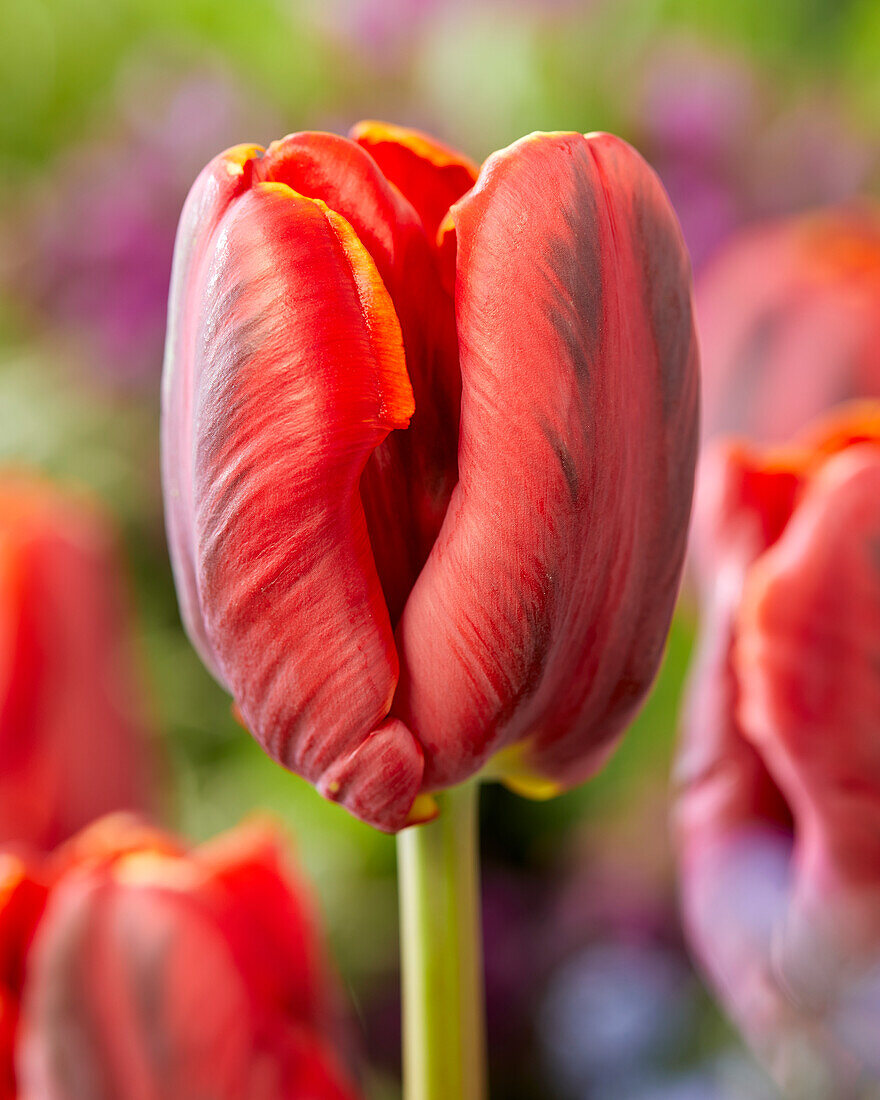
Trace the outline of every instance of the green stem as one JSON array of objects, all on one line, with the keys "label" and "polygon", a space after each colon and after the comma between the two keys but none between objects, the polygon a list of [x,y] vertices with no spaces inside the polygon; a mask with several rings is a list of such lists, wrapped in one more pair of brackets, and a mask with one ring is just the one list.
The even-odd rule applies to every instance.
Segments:
[{"label": "green stem", "polygon": [[426,825],[411,827],[398,835],[398,867],[400,895],[403,1025],[404,1100],[484,1100],[486,1081],[485,1039],[478,853],[478,784],[477,780],[435,795],[440,810],[438,818]]}]

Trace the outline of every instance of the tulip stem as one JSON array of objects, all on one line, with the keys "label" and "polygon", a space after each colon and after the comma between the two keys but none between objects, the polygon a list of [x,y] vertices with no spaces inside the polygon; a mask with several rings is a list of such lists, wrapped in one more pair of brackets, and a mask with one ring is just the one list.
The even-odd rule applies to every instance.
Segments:
[{"label": "tulip stem", "polygon": [[484,1100],[486,1084],[485,1038],[478,844],[478,781],[472,781],[436,795],[440,811],[437,819],[425,825],[408,828],[398,835],[398,867],[400,896],[403,1026],[404,1100]]}]

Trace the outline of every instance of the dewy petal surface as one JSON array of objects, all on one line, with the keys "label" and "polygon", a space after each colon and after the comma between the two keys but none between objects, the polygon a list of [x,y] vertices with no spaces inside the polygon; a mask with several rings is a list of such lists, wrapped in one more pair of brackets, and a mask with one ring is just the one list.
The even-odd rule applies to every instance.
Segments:
[{"label": "dewy petal surface", "polygon": [[593,771],[640,701],[656,671],[677,590],[692,489],[697,431],[697,358],[690,309],[688,260],[673,213],[655,175],[628,145],[607,135],[554,134],[528,137],[486,161],[476,186],[452,209],[457,239],[456,311],[463,386],[458,481],[439,538],[407,603],[397,634],[403,673],[394,711],[416,732],[426,753],[426,786],[452,784],[477,770],[495,749],[524,739],[527,766],[560,784],[577,782]]},{"label": "dewy petal surface", "polygon": [[[414,407],[397,315],[372,258],[345,218],[280,182],[265,181],[263,161],[251,159],[241,169],[251,187],[227,196],[225,213],[204,218],[208,240],[190,250],[202,259],[188,277],[179,345],[173,343],[166,381],[166,481],[171,485],[171,541],[179,579],[199,608],[194,634],[207,648],[211,664],[233,693],[247,725],[273,756],[321,787],[329,767],[352,755],[387,715],[397,678],[397,662],[386,604],[375,567],[358,486],[365,462],[390,430],[407,426]],[[399,722],[385,756],[387,784],[371,785],[368,805],[359,797],[357,775],[344,794],[363,816],[386,828],[400,828],[419,787],[423,765],[418,744]],[[175,487],[182,520],[175,522]]]}]

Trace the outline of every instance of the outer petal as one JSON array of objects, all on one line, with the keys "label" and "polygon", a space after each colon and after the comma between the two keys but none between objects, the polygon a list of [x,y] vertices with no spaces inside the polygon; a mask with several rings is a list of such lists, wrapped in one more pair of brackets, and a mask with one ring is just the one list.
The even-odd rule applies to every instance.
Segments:
[{"label": "outer petal", "polygon": [[[762,754],[794,812],[798,828],[796,905],[805,911],[799,919],[812,921],[848,895],[868,900],[859,934],[837,927],[838,938],[855,954],[868,943],[880,947],[880,680],[880,446],[863,443],[829,460],[814,480],[780,541],[755,565],[747,581],[739,621],[736,664],[741,693],[739,712],[743,729]],[[834,920],[842,920],[837,903]]]},{"label": "outer petal", "polygon": [[704,602],[699,644],[689,683],[676,776],[682,786],[677,809],[679,836],[685,852],[726,840],[730,834],[753,830],[756,825],[789,825],[787,809],[757,751],[743,735],[738,722],[739,687],[733,665],[738,609],[750,568],[784,531],[804,481],[791,467],[763,468],[758,457],[743,449],[732,446],[713,450],[703,458],[700,493],[694,519],[694,542],[703,573]]},{"label": "outer petal", "polygon": [[456,480],[460,386],[452,299],[441,286],[430,244],[414,207],[383,175],[374,159],[354,142],[331,134],[307,132],[291,135],[271,145],[261,168],[268,178],[286,183],[298,192],[321,200],[347,220],[372,257],[400,320],[408,371],[415,399],[415,410],[409,430],[390,434],[376,449],[363,472],[361,492],[378,571],[394,624],[439,531]]},{"label": "outer petal", "polygon": [[422,132],[373,120],[364,120],[351,129],[351,138],[368,151],[381,169],[385,177],[397,187],[418,212],[429,240],[436,241],[438,231],[451,206],[461,198],[476,182],[479,169],[474,162]]},{"label": "outer petal", "polygon": [[[375,266],[348,223],[320,202],[300,196],[283,183],[259,182],[232,202],[209,242],[201,246],[205,259],[186,287],[189,310],[201,319],[171,358],[165,428],[169,494],[182,477],[192,513],[177,552],[192,559],[179,573],[191,572],[199,602],[202,635],[216,669],[233,692],[246,723],[274,757],[334,795],[323,779],[330,768],[356,751],[387,714],[396,684],[397,664],[385,602],[374,564],[357,486],[366,461],[390,430],[406,425],[414,409],[396,314]],[[417,742],[400,726],[388,762],[397,786],[377,792],[362,815],[384,828],[400,828],[419,787],[423,762]],[[348,804],[357,804],[357,792],[348,790]]]},{"label": "outer petal", "polygon": [[456,303],[463,384],[459,481],[437,543],[410,598],[397,632],[403,672],[396,712],[413,727],[426,750],[426,785],[453,784],[476,770],[497,747],[525,739],[528,765],[560,783],[578,782],[595,768],[641,699],[655,673],[677,590],[692,490],[697,427],[697,358],[690,311],[688,261],[675,218],[655,175],[629,146],[607,135],[533,135],[489,159],[476,186],[453,210],[458,242]]},{"label": "outer petal", "polygon": [[162,474],[167,538],[182,617],[191,641],[216,678],[222,678],[205,635],[196,578],[194,550],[192,460],[194,445],[193,403],[196,367],[193,352],[197,337],[205,267],[218,226],[232,200],[253,184],[256,162],[263,152],[257,145],[240,145],[215,158],[200,174],[187,197],[177,232],[169,298],[168,323],[162,389]]},{"label": "outer petal", "polygon": [[770,961],[772,939],[787,900],[791,846],[791,813],[759,752],[744,735],[738,720],[739,688],[733,661],[739,605],[750,568],[784,531],[803,486],[803,477],[790,462],[768,467],[761,456],[739,445],[713,448],[702,460],[694,520],[694,545],[703,591],[700,637],[689,679],[676,775],[679,788],[675,806],[675,828],[684,921],[690,944],[738,1023],[757,1044],[779,1028],[783,1004],[776,992]]},{"label": "outer petal", "polygon": [[280,1015],[329,1033],[332,1022],[328,993],[330,982],[311,897],[303,882],[295,880],[278,832],[267,825],[254,823],[231,831],[194,851],[192,858],[207,875],[197,897],[223,933],[252,998],[251,1017],[254,1021]]}]

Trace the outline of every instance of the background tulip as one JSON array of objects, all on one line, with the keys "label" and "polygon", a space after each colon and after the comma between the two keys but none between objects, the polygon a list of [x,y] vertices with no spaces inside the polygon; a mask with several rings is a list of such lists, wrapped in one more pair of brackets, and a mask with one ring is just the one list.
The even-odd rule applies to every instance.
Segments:
[{"label": "background tulip", "polygon": [[14,1097],[26,1100],[117,1100],[174,1100],[202,1096],[225,1100],[352,1100],[356,1095],[333,1049],[340,1035],[334,998],[308,892],[288,869],[280,838],[266,826],[242,827],[189,853],[171,838],[123,817],[102,820],[34,868],[6,855],[0,887],[0,969],[5,1045],[2,1071]]},{"label": "background tulip", "polygon": [[434,812],[418,793],[461,783],[504,748],[492,771],[516,786],[551,793],[594,772],[637,707],[655,674],[676,594],[690,504],[696,432],[697,381],[687,258],[673,213],[655,176],[629,145],[607,135],[535,134],[490,157],[481,169],[420,133],[363,122],[350,140],[320,133],[293,134],[267,149],[241,145],[215,159],[196,182],[181,219],[173,278],[164,388],[163,466],[169,540],[185,623],[204,660],[232,692],[245,722],[272,755],[370,823],[391,832]]},{"label": "background tulip", "polygon": [[47,849],[108,810],[145,808],[151,800],[154,777],[148,746],[146,711],[133,665],[126,600],[122,588],[118,551],[106,523],[94,507],[35,478],[8,471],[0,477],[0,795],[0,841],[22,841]]},{"label": "background tulip", "polygon": [[702,638],[686,713],[676,820],[684,910],[691,944],[725,1005],[776,1075],[797,1096],[859,1097],[867,1082],[880,1078],[876,1039],[880,1021],[880,773],[878,769],[880,678],[880,406],[856,407],[789,450],[760,452],[738,444],[720,445],[708,456],[695,521],[695,541],[704,587]]},{"label": "background tulip", "polygon": [[880,397],[880,209],[873,203],[828,209],[753,227],[731,238],[697,280],[696,299],[704,383],[704,435],[709,438],[728,431],[767,443],[783,443],[833,405],[853,398]]}]

